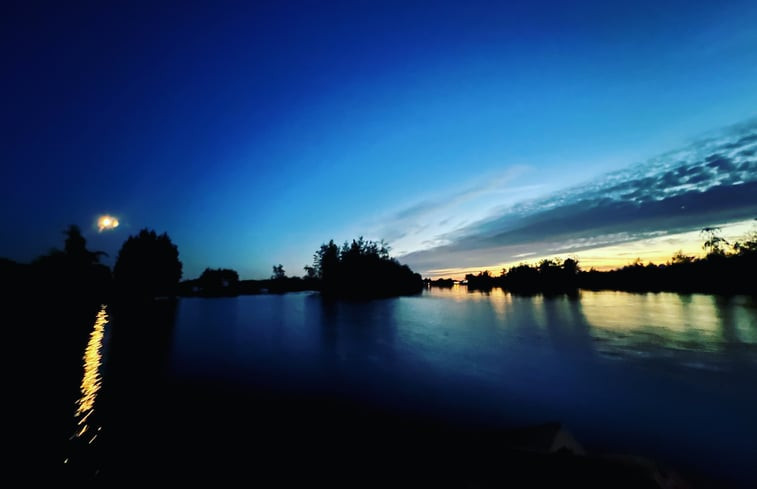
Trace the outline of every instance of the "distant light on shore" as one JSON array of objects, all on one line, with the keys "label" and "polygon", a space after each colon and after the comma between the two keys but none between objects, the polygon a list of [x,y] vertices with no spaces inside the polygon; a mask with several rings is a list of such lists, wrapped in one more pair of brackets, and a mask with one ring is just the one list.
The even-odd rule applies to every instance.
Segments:
[{"label": "distant light on shore", "polygon": [[111,230],[118,227],[119,223],[118,219],[112,216],[108,215],[104,215],[99,217],[97,222],[98,232],[101,232],[105,230]]}]

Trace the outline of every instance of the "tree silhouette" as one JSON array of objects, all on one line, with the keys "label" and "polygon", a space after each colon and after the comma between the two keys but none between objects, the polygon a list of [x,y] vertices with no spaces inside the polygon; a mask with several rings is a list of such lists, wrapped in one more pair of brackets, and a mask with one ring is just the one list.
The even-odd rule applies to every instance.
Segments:
[{"label": "tree silhouette", "polygon": [[351,242],[345,242],[341,249],[331,240],[315,252],[312,273],[321,280],[321,292],[326,295],[346,297],[362,298],[385,297],[418,293],[423,290],[423,280],[419,275],[389,256],[389,248],[384,241],[374,242],[361,237]]},{"label": "tree silhouette", "polygon": [[218,296],[238,295],[239,281],[239,275],[235,270],[229,269],[214,269],[206,268],[200,276],[195,282],[200,289],[203,295]]},{"label": "tree silhouette", "polygon": [[568,278],[573,278],[577,276],[580,270],[579,264],[578,260],[572,259],[573,258],[568,258],[563,261],[562,267],[565,273]]},{"label": "tree silhouette", "polygon": [[320,248],[314,255],[313,267],[315,276],[321,280],[322,286],[326,291],[330,289],[339,281],[339,249],[332,239],[328,244],[323,244]]},{"label": "tree silhouette", "polygon": [[702,248],[709,251],[704,259],[686,255],[678,250],[666,264],[644,263],[639,257],[627,265],[617,269],[601,272],[594,269],[582,272],[576,259],[545,258],[534,264],[520,264],[502,272],[499,276],[495,277],[486,272],[465,275],[468,290],[488,290],[494,287],[500,287],[516,294],[575,294],[582,288],[595,290],[658,291],[696,292],[729,294],[734,293],[757,293],[757,282],[751,278],[757,274],[757,230],[752,231],[731,245],[721,235],[718,227],[708,227],[700,230],[705,240]]},{"label": "tree silhouette", "polygon": [[279,264],[280,265],[275,265],[272,267],[273,271],[273,273],[271,277],[272,280],[282,280],[287,278],[284,269],[283,265]]},{"label": "tree silhouette", "polygon": [[704,250],[708,250],[708,256],[713,255],[717,255],[721,256],[725,254],[724,246],[728,246],[729,245],[728,241],[720,236],[721,229],[718,227],[706,227],[701,230],[701,232],[706,238],[703,247]]},{"label": "tree silhouette", "polygon": [[26,279],[32,281],[37,292],[49,296],[53,295],[64,301],[72,301],[74,297],[84,300],[102,301],[108,296],[111,278],[110,270],[105,265],[99,264],[99,257],[106,254],[100,251],[94,252],[87,249],[85,240],[78,226],[72,224],[63,233],[66,237],[64,244],[64,250],[53,249],[46,255],[41,256],[32,262],[32,275]]},{"label": "tree silhouette", "polygon": [[757,254],[757,231],[752,231],[746,236],[739,240],[734,243],[733,248],[736,253],[740,255]]},{"label": "tree silhouette", "polygon": [[314,266],[304,265],[304,269],[306,273],[306,278],[309,279],[317,279],[317,272]]},{"label": "tree silhouette", "polygon": [[182,273],[182,264],[179,260],[179,252],[166,233],[158,235],[152,230],[144,229],[136,236],[130,236],[123,245],[119,253],[114,269],[114,276],[116,288],[121,294],[132,297],[154,298],[160,296],[174,296]]},{"label": "tree silhouette", "polygon": [[99,257],[107,254],[101,251],[92,252],[86,249],[86,240],[82,235],[79,227],[72,224],[68,228],[64,233],[66,237],[64,244],[64,253],[71,261],[83,265],[94,265],[99,263]]},{"label": "tree silhouette", "polygon": [[691,264],[695,262],[695,257],[684,254],[682,250],[677,250],[679,251],[675,252],[670,261],[670,265],[687,265]]}]

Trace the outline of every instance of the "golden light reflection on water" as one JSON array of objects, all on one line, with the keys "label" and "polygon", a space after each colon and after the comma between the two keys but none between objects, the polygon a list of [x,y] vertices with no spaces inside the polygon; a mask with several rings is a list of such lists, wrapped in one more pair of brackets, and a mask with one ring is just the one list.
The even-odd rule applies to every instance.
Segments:
[{"label": "golden light reflection on water", "polygon": [[80,387],[81,396],[77,401],[77,407],[75,415],[77,422],[77,429],[74,436],[81,438],[89,435],[88,443],[94,442],[100,429],[92,426],[89,420],[94,410],[97,394],[101,386],[101,380],[100,369],[102,361],[102,356],[101,352],[106,323],[108,323],[107,306],[103,304],[97,315],[83,358],[83,366],[84,372]]},{"label": "golden light reflection on water", "polygon": [[456,283],[451,287],[431,287],[430,290],[431,295],[453,299],[457,301],[467,301],[471,300],[486,301],[493,299],[500,299],[504,300],[511,295],[499,288],[493,288],[488,291],[470,291],[466,285],[461,285]]},{"label": "golden light reflection on water", "polygon": [[560,296],[546,298],[540,295],[528,297],[514,296],[498,288],[486,292],[468,291],[467,286],[456,285],[451,288],[430,288],[428,294],[461,302],[489,303],[496,315],[506,328],[516,324],[528,324],[546,334],[562,330],[575,332],[583,329],[595,342],[597,352],[628,353],[674,351],[695,353],[714,352],[720,353],[737,351],[752,352],[757,348],[757,305],[747,297],[726,298],[702,294],[654,293],[641,294],[624,292],[581,290],[578,300]]},{"label": "golden light reflection on water", "polygon": [[606,291],[598,292],[583,291],[581,295],[581,305],[582,311],[595,336],[624,343],[634,343],[640,341],[662,347],[700,351],[717,351],[723,347],[723,323],[714,297],[705,295],[682,295],[671,293],[647,294],[631,294]]}]

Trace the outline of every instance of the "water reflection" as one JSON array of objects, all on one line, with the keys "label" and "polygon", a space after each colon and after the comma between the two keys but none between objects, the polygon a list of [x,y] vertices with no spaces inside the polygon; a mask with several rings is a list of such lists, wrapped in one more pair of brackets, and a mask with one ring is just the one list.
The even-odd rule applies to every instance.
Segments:
[{"label": "water reflection", "polygon": [[[120,370],[108,365],[108,399],[115,397],[119,417],[105,425],[109,441],[115,426],[122,424],[120,441],[137,432],[165,433],[161,416],[169,418],[181,435],[205,428],[214,433],[216,421],[249,423],[265,417],[246,407],[236,408],[237,418],[229,414],[224,403],[217,404],[219,389],[205,390],[208,383],[252,396],[255,405],[274,394],[284,396],[288,408],[298,411],[303,400],[326,400],[328,410],[341,401],[399,412],[415,412],[438,419],[497,427],[561,420],[587,445],[680,460],[688,464],[718,464],[717,470],[751,480],[757,433],[753,415],[757,400],[753,387],[757,364],[757,309],[753,298],[721,298],[706,295],[644,294],[582,291],[579,296],[523,297],[495,289],[482,294],[457,286],[447,289],[428,289],[423,295],[373,301],[329,301],[311,293],[247,296],[230,299],[182,299],[173,342],[160,346],[159,336],[171,337],[171,330],[148,314],[112,309],[108,357],[121,350]],[[171,401],[167,407],[149,412],[143,406],[146,382],[155,383],[149,394],[162,392],[159,373],[164,355],[170,359],[167,379],[190,390],[189,402]],[[156,418],[151,430],[141,429],[143,418]],[[123,335],[132,330],[131,341],[118,341],[120,324]],[[188,412],[186,424],[174,421],[181,412]],[[153,361],[146,361],[145,350],[154,349]],[[113,382],[114,372],[122,372],[122,383]]]},{"label": "water reflection", "polygon": [[596,339],[604,344],[604,348],[634,350],[648,354],[654,353],[668,355],[678,352],[697,353],[726,353],[755,348],[756,315],[747,313],[750,305],[739,298],[732,299],[700,294],[682,295],[670,293],[646,294],[632,294],[612,292],[583,292],[581,297],[582,309]]},{"label": "water reflection", "polygon": [[100,368],[102,364],[102,349],[105,327],[108,323],[107,306],[102,305],[97,315],[83,358],[83,366],[84,372],[80,386],[81,397],[77,401],[77,408],[75,414],[75,418],[77,422],[77,428],[74,437],[81,438],[87,436],[90,444],[97,438],[100,427],[91,425],[90,420],[94,410],[98,392],[101,386],[101,375]]},{"label": "water reflection", "polygon": [[578,297],[563,296],[547,297],[539,295],[531,297],[514,296],[500,289],[482,292],[468,291],[467,287],[456,285],[451,288],[430,288],[426,296],[451,299],[458,303],[476,304],[476,321],[481,322],[481,305],[488,304],[505,329],[518,330],[517,337],[547,337],[555,347],[563,349],[570,344],[586,351],[591,350],[606,358],[650,358],[670,360],[674,363],[719,369],[726,363],[754,362],[757,348],[757,306],[752,298],[743,296],[723,297],[700,294],[653,293],[636,294],[608,291],[581,291]]}]

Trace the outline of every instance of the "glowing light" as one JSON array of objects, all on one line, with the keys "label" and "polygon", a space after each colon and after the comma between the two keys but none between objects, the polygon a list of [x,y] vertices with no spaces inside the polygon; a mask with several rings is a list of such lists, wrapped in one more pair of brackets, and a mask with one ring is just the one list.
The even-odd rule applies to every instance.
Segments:
[{"label": "glowing light", "polygon": [[[102,361],[101,354],[105,326],[108,322],[108,318],[105,305],[102,305],[97,317],[87,346],[84,355],[84,373],[80,387],[81,397],[77,402],[77,408],[75,416],[78,420],[77,425],[82,427],[75,435],[77,437],[81,437],[89,430],[88,419],[93,412],[96,398],[101,385],[100,369]],[[90,441],[91,444],[97,436],[96,434]],[[97,431],[101,430],[98,426]]]},{"label": "glowing light", "polygon": [[116,217],[108,215],[104,215],[99,217],[97,223],[98,231],[101,232],[106,230],[110,230],[114,229],[119,226],[119,222]]}]

